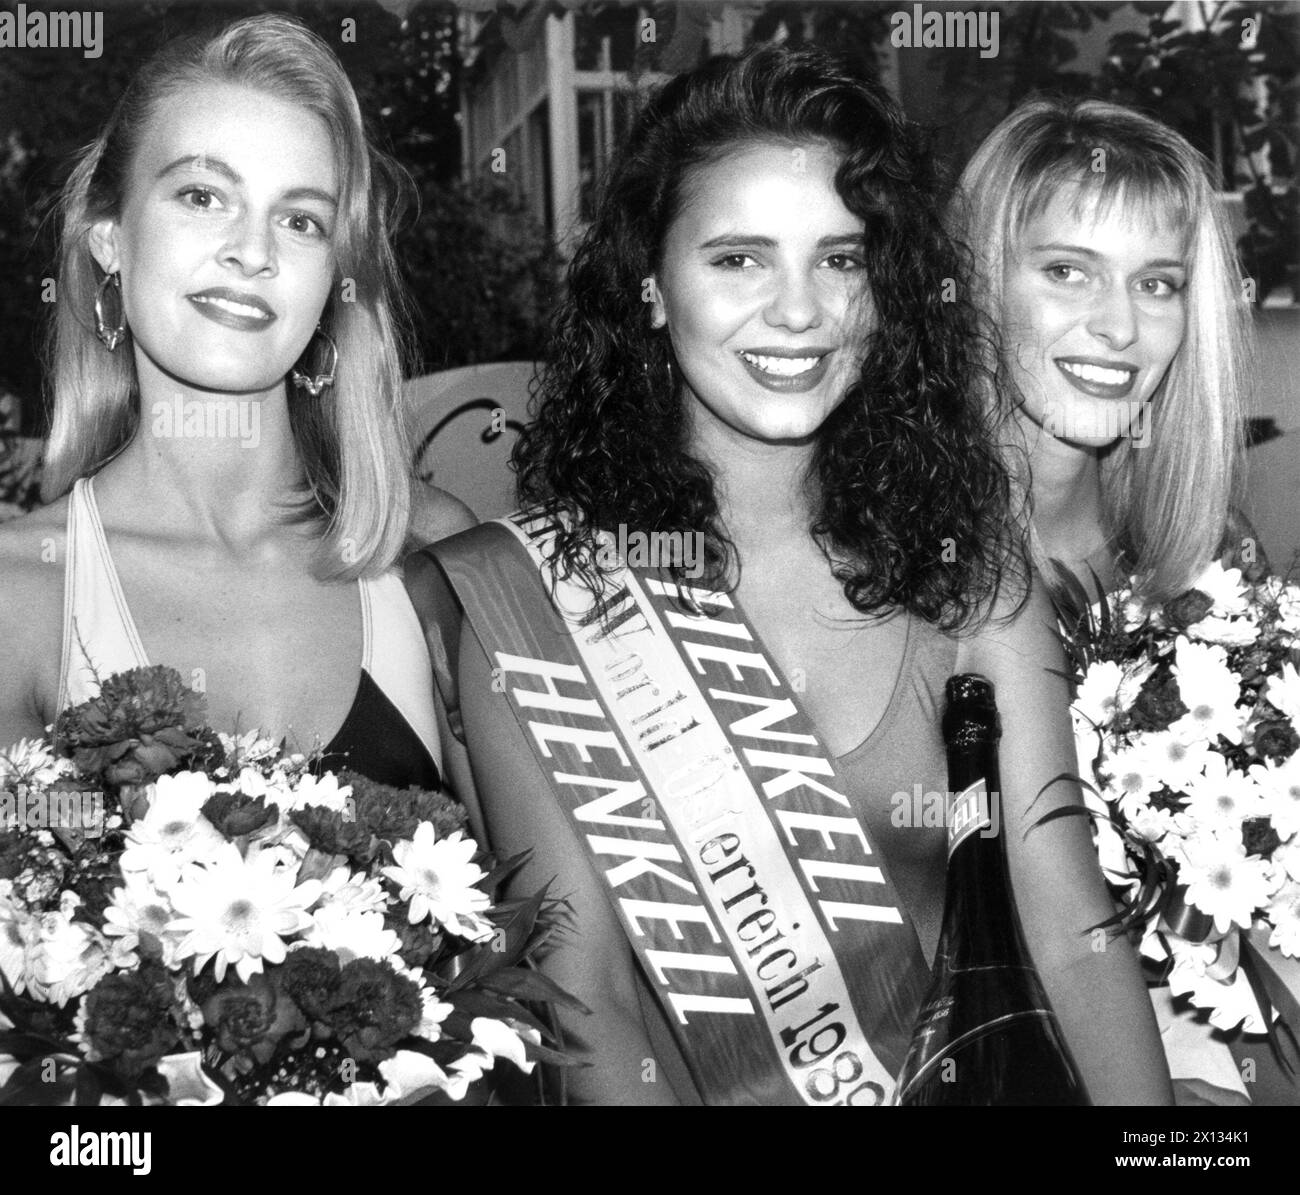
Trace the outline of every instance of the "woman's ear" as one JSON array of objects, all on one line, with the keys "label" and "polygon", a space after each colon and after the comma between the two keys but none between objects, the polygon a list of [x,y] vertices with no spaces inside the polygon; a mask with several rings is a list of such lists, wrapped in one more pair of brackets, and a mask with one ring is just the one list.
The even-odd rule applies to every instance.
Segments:
[{"label": "woman's ear", "polygon": [[655,276],[651,275],[644,280],[643,287],[643,300],[651,305],[651,327],[656,330],[664,328],[667,324],[667,317],[664,302]]},{"label": "woman's ear", "polygon": [[106,274],[117,273],[120,268],[120,255],[118,251],[116,222],[111,219],[103,219],[92,224],[88,233],[88,243],[90,251],[96,262]]}]

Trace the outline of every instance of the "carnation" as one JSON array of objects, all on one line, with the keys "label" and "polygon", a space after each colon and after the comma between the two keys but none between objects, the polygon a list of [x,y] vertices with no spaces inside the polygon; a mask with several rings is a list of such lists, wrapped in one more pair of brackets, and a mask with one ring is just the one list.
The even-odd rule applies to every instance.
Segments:
[{"label": "carnation", "polygon": [[248,1057],[259,1063],[268,1062],[283,1039],[304,1034],[307,1023],[294,1000],[279,993],[273,980],[263,973],[255,973],[246,982],[229,979],[216,985],[201,1003],[205,1023],[214,1030],[217,1044],[224,1053]]},{"label": "carnation", "polygon": [[341,968],[338,987],[333,994],[327,1012],[327,1022],[352,1057],[360,1062],[378,1062],[393,1056],[398,1043],[413,1033],[424,1018],[424,1005],[418,985],[386,963],[360,957]]},{"label": "carnation", "polygon": [[329,856],[342,855],[357,865],[365,867],[374,857],[377,847],[374,836],[367,828],[338,811],[322,806],[310,806],[292,809],[288,818],[303,834],[311,848]]},{"label": "carnation", "polygon": [[1187,713],[1187,708],[1181,700],[1177,682],[1168,668],[1162,667],[1156,670],[1144,685],[1135,700],[1130,713],[1130,719],[1135,729],[1141,731],[1162,731],[1168,729],[1174,721]]},{"label": "carnation", "polygon": [[337,955],[326,949],[308,946],[297,947],[289,952],[277,975],[281,988],[309,1018],[320,1021],[325,1019],[330,1002],[339,985],[341,966]]},{"label": "carnation", "polygon": [[211,745],[203,734],[205,699],[185,685],[177,671],[166,667],[146,667],[115,674],[101,682],[99,696],[61,712],[55,723],[54,743],[73,759],[82,778],[98,777],[111,786],[148,783],[167,772],[179,769],[191,758],[211,750]]},{"label": "carnation", "polygon": [[1289,720],[1284,718],[1262,720],[1254,726],[1250,743],[1261,757],[1277,762],[1285,760],[1292,756],[1300,745],[1300,739]]},{"label": "carnation", "polygon": [[464,828],[467,822],[467,813],[463,806],[444,795],[415,788],[401,789],[375,782],[357,773],[346,771],[340,775],[352,788],[356,821],[370,831],[376,838],[390,842],[413,838],[420,823],[427,821],[434,825],[437,837],[442,838]]},{"label": "carnation", "polygon": [[1161,612],[1167,624],[1176,629],[1182,630],[1206,617],[1214,607],[1214,601],[1209,595],[1197,589],[1193,588],[1166,603]]},{"label": "carnation", "polygon": [[79,1036],[89,1060],[108,1062],[125,1077],[137,1077],[145,1069],[152,1066],[179,1041],[179,1033],[171,1015],[174,987],[172,978],[161,964],[145,961],[137,971],[116,972],[105,976],[83,997],[78,1018]]}]

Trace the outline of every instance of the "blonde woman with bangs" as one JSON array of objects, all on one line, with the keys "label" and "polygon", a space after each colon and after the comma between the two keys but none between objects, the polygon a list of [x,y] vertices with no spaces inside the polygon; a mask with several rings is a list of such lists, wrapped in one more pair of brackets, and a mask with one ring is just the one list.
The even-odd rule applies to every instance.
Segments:
[{"label": "blonde woman with bangs", "polygon": [[[1040,572],[1053,579],[1058,561],[1096,593],[1092,575],[1109,591],[1134,576],[1139,594],[1160,602],[1187,591],[1213,560],[1264,567],[1250,526],[1236,509],[1242,470],[1241,412],[1252,384],[1253,328],[1226,221],[1213,194],[1207,163],[1180,134],[1134,111],[1100,101],[1033,99],[1006,118],[981,145],[963,172],[953,227],[976,255],[980,307],[988,321],[988,367],[1008,412],[1008,451],[1032,500],[1031,544]],[[1283,1077],[1263,1039],[1230,1039],[1172,1002],[1166,986],[1150,989],[1179,1104],[1296,1103],[1296,1088]],[[1249,1093],[1242,1070],[1259,1078]]]},{"label": "blonde woman with bangs", "polygon": [[454,498],[414,487],[401,416],[400,297],[387,233],[394,172],[370,146],[352,87],[330,47],[294,20],[266,15],[235,22],[216,35],[172,41],[139,70],[96,140],[82,154],[63,192],[58,292],[49,346],[53,417],[44,475],[45,507],[0,529],[0,743],[41,734],[62,708],[93,697],[102,678],[134,666],[166,663],[206,690],[210,724],[224,732],[257,727],[299,749],[323,748],[329,767],[350,766],[380,782],[437,787],[441,757],[423,635],[394,565],[409,541],[427,542],[473,521]]},{"label": "blonde woman with bangs", "polygon": [[977,256],[982,305],[1001,339],[1001,381],[1013,400],[1013,456],[1027,464],[1033,503],[1033,544],[1040,568],[1053,558],[1084,579],[1092,568],[1107,588],[1134,573],[1145,596],[1159,601],[1184,593],[1216,555],[1241,549],[1240,518],[1235,509],[1242,474],[1241,414],[1253,367],[1252,327],[1226,221],[1216,202],[1204,160],[1178,133],[1136,112],[1106,102],[1035,99],[1021,106],[985,139],[962,174],[956,226]]}]

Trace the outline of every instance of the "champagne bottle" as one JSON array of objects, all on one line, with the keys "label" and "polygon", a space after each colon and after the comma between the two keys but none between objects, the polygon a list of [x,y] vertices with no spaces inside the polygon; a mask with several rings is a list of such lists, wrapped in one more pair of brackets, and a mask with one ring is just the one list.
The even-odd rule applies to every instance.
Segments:
[{"label": "champagne bottle", "polygon": [[899,1079],[895,1099],[902,1106],[1086,1105],[1090,1102],[1030,959],[1010,885],[1000,805],[997,741],[1001,733],[992,684],[980,675],[966,674],[949,679],[943,725],[953,803],[950,813],[946,900],[934,972]]}]

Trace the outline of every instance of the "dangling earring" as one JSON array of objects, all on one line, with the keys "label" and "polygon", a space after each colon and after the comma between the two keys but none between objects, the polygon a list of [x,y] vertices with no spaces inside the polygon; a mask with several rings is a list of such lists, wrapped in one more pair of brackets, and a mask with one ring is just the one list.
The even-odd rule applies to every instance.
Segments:
[{"label": "dangling earring", "polygon": [[329,352],[328,367],[322,372],[309,377],[295,367],[291,372],[291,378],[295,386],[306,391],[314,398],[320,397],[324,390],[333,385],[338,362],[338,350],[332,338],[318,325],[312,338],[320,337],[326,342]]},{"label": "dangling earring", "polygon": [[[117,271],[106,274],[97,288],[94,306],[95,334],[108,351],[113,352],[126,336],[126,322],[120,287],[120,275]],[[106,296],[111,294],[115,312],[113,326],[110,327],[104,313]]]},{"label": "dangling earring", "polygon": [[[675,372],[673,368],[671,356],[665,362],[668,384],[669,393],[675,395],[676,385]],[[648,380],[650,376],[649,362],[643,363],[643,372]]]}]

